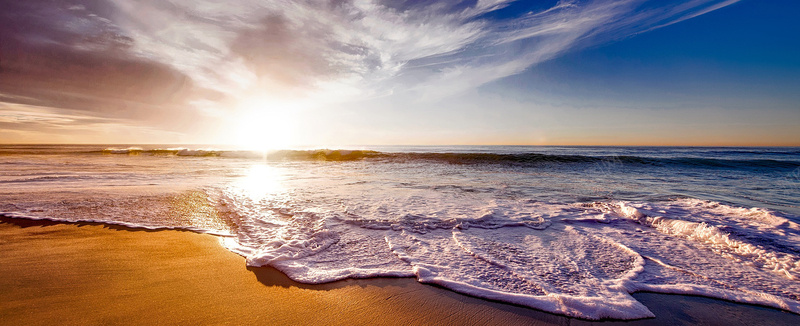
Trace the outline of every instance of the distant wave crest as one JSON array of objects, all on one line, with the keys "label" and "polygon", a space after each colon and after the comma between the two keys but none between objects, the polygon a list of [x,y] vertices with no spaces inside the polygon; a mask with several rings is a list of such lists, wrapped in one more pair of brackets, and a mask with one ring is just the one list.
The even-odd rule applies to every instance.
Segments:
[{"label": "distant wave crest", "polygon": [[369,160],[388,162],[408,162],[421,161],[447,164],[472,165],[484,164],[518,166],[526,166],[572,164],[599,164],[605,167],[642,166],[684,167],[718,169],[767,169],[790,170],[800,168],[800,161],[794,160],[761,158],[755,159],[711,158],[685,156],[681,157],[613,156],[566,155],[546,154],[533,152],[525,153],[435,152],[385,152],[370,150],[328,149],[300,150],[259,151],[210,148],[189,148],[185,147],[148,149],[135,146],[133,147],[110,147],[97,150],[83,150],[72,152],[60,150],[52,152],[42,151],[4,151],[0,154],[12,155],[17,154],[56,154],[97,155],[156,156],[230,158],[261,159],[271,161],[346,161]]}]

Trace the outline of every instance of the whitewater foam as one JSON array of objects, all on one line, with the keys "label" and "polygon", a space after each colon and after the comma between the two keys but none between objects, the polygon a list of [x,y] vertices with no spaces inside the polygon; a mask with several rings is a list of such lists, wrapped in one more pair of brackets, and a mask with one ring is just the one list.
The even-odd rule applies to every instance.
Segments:
[{"label": "whitewater foam", "polygon": [[[262,224],[266,229],[253,232],[268,238],[238,237],[225,243],[229,248],[248,257],[248,264],[255,266],[273,266],[299,282],[320,283],[342,279],[381,276],[414,276],[422,283],[431,283],[474,296],[524,305],[551,312],[589,319],[632,319],[652,316],[651,312],[630,296],[633,291],[649,291],[706,295],[730,300],[767,305],[799,313],[796,294],[800,287],[795,281],[797,256],[762,244],[737,239],[704,222],[678,220],[690,207],[709,206],[728,214],[743,210],[717,203],[692,200],[675,200],[658,205],[628,202],[612,202],[574,205],[524,202],[493,202],[482,209],[468,209],[473,215],[440,220],[418,211],[414,214],[399,212],[399,216],[377,220],[372,218],[378,211],[396,212],[402,204],[387,209],[386,201],[370,210],[347,209],[340,213],[318,209],[313,212],[298,212],[284,209],[282,215],[291,217],[287,224],[270,223]],[[661,251],[671,252],[680,248],[687,251],[681,258],[691,257],[688,266],[668,262],[676,258]],[[792,226],[789,222],[762,210],[755,214],[761,220]],[[539,210],[539,214],[504,214],[503,211],[528,212]],[[648,216],[657,210],[670,218]],[[753,286],[741,280],[758,280],[763,282]],[[637,228],[637,224],[653,229],[655,233]],[[786,282],[770,276],[780,272]],[[739,270],[731,275],[724,274],[730,268]],[[467,214],[456,208],[451,215]],[[696,266],[718,266],[708,270]],[[411,202],[419,200],[412,195]]]}]

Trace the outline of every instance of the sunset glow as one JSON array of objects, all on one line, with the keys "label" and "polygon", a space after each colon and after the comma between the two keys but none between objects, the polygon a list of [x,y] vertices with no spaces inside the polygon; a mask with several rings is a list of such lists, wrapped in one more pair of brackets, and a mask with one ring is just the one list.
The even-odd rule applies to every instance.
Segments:
[{"label": "sunset glow", "polygon": [[222,6],[211,0],[154,1],[76,1],[54,3],[38,1],[5,1],[0,7],[0,143],[99,143],[219,144],[260,148],[303,146],[420,144],[635,145],[746,146],[800,145],[800,96],[800,45],[792,41],[800,30],[792,11],[798,6],[792,1],[691,0],[673,1],[607,0],[585,1],[459,1],[236,1]]},{"label": "sunset glow", "polygon": [[236,135],[235,139],[228,141],[239,147],[246,149],[266,151],[287,148],[295,145],[295,139],[297,134],[298,118],[295,112],[299,108],[273,100],[258,98],[244,101],[236,125],[230,126],[232,130]]}]

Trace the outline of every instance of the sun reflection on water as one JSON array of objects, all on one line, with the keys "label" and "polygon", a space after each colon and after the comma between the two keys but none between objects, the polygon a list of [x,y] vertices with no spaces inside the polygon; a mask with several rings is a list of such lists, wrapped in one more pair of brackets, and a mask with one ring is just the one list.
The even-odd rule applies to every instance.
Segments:
[{"label": "sun reflection on water", "polygon": [[285,193],[286,189],[283,183],[285,176],[278,168],[265,164],[257,164],[249,167],[243,176],[235,181],[232,185],[239,192],[251,200],[258,201],[266,198],[272,196],[280,195]]}]

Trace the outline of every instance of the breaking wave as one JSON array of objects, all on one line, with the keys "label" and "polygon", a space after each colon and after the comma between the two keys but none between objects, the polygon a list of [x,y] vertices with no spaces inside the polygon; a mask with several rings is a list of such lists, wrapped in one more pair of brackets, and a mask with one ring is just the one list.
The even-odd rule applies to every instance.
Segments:
[{"label": "breaking wave", "polygon": [[[29,149],[24,147],[0,151],[0,155],[29,154],[60,154],[156,156],[226,158],[241,158],[271,161],[341,161],[376,160],[394,162],[435,162],[447,164],[472,165],[485,164],[495,165],[528,166],[570,164],[611,164],[623,166],[660,167],[682,167],[711,169],[784,170],[788,171],[800,168],[800,161],[794,159],[795,151],[705,151],[705,156],[716,153],[730,154],[730,158],[720,158],[685,156],[673,156],[669,157],[626,155],[566,155],[531,152],[509,153],[463,152],[392,152],[369,150],[331,149],[264,151],[238,150],[215,148],[191,148],[187,147],[163,148],[146,148],[138,146],[129,147],[113,147],[91,150],[81,147],[75,147],[73,152],[63,148],[50,151],[34,148]],[[741,155],[752,155],[756,158],[741,158]],[[787,158],[781,156],[792,156]]]}]

